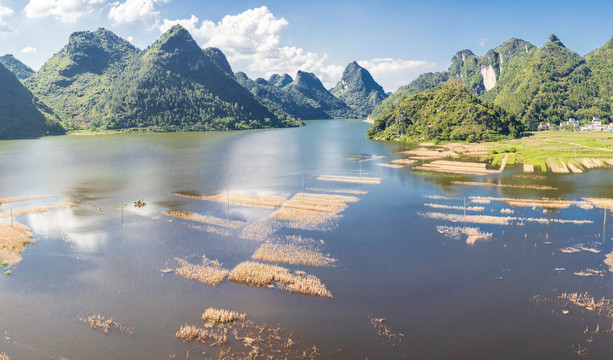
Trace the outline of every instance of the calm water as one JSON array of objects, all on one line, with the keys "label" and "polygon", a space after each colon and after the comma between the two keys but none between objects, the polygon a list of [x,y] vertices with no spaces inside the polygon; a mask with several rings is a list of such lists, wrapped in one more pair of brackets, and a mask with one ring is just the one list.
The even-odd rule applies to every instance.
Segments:
[{"label": "calm water", "polygon": [[[612,218],[603,228],[603,209],[586,210],[574,207],[543,213],[541,208],[515,208],[513,216],[594,221],[588,225],[527,223],[523,226],[473,225],[493,234],[493,239],[470,246],[462,240],[449,239],[437,232],[436,225],[452,225],[447,221],[426,219],[418,214],[433,211],[459,213],[463,211],[430,209],[424,202],[461,206],[472,196],[537,198],[542,196],[578,200],[584,197],[612,197],[611,170],[593,170],[580,175],[549,176],[544,180],[516,178],[519,169],[488,177],[427,175],[377,166],[397,157],[401,144],[368,141],[364,135],[368,125],[357,120],[309,122],[304,128],[245,132],[51,137],[38,140],[0,142],[0,198],[51,193],[51,198],[1,205],[0,212],[23,206],[74,201],[76,208],[20,217],[16,220],[31,227],[36,243],[28,246],[10,276],[0,276],[0,350],[14,359],[167,359],[174,353],[177,358],[215,356],[220,348],[198,343],[183,343],[173,336],[183,324],[202,324],[201,314],[209,306],[246,312],[248,319],[287,329],[301,345],[315,344],[325,359],[519,359],[574,359],[573,347],[588,347],[590,358],[610,358],[613,341],[611,332],[590,333],[597,327],[610,330],[613,320],[557,301],[534,301],[534,296],[552,300],[564,292],[588,292],[597,297],[613,298],[613,277],[602,261],[611,250]],[[282,229],[280,234],[298,234],[326,241],[325,251],[338,260],[338,266],[330,268],[290,266],[318,276],[333,294],[333,299],[309,297],[273,289],[257,288],[226,282],[214,287],[159,272],[167,266],[176,267],[175,256],[196,261],[201,255],[220,260],[228,269],[249,258],[261,243],[239,239],[239,230],[226,237],[188,227],[188,222],[167,217],[163,211],[180,210],[225,217],[228,205],[173,196],[171,192],[194,191],[204,194],[238,191],[292,195],[300,191],[304,188],[368,190],[345,210],[336,230],[323,232]],[[115,330],[106,336],[76,320],[89,312],[113,317],[135,330],[131,337]],[[499,182],[505,184],[546,184],[559,189],[542,191],[451,184],[455,180]],[[368,317],[386,318],[391,331],[405,335],[396,346],[378,339]],[[381,177],[381,185],[348,184],[318,181],[320,174]],[[269,215],[271,211],[234,206],[229,207],[229,218],[252,222]],[[117,206],[143,199],[148,217],[126,213],[123,224]],[[580,244],[599,251],[565,254],[559,249]],[[482,214],[499,215],[505,203],[493,200]],[[572,274],[589,268],[603,272],[588,278]],[[357,156],[387,156],[369,161],[351,160]],[[450,200],[427,199],[424,195],[445,195]]]}]

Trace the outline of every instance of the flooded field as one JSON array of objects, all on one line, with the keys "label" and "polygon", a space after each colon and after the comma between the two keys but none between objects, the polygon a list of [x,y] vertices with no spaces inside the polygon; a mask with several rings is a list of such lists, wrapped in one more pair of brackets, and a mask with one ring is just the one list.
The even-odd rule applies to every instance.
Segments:
[{"label": "flooded field", "polygon": [[523,164],[504,161],[504,168],[477,163],[484,150],[476,146],[430,148],[365,140],[366,124],[357,120],[311,121],[303,128],[228,133],[136,134],[49,137],[37,140],[0,142],[0,339],[0,359],[236,359],[251,358],[392,359],[459,358],[477,359],[608,358],[613,344],[613,218],[613,169],[593,167],[581,173],[525,172]]}]

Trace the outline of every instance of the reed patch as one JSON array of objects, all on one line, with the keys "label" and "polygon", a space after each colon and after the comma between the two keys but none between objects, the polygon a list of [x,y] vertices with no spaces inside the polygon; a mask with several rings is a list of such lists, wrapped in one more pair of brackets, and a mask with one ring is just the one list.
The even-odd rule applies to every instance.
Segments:
[{"label": "reed patch", "polygon": [[286,221],[285,226],[298,229],[309,230],[329,231],[336,226],[336,222],[340,217],[339,213],[343,211],[348,207],[347,203],[357,202],[359,199],[353,196],[349,196],[322,194],[298,193],[285,203],[282,208],[271,214],[272,218]]},{"label": "reed patch", "polygon": [[559,188],[546,185],[519,185],[505,184],[485,182],[460,181],[459,181],[451,181],[451,183],[456,185],[479,186],[493,187],[504,188],[526,189],[543,190],[556,190]]},{"label": "reed patch", "polygon": [[321,281],[319,278],[301,271],[292,272],[289,270],[280,266],[266,264],[250,261],[246,261],[237,265],[229,274],[229,280],[232,281],[249,285],[263,287],[274,287],[294,293],[322,297],[332,298],[332,294]]},{"label": "reed patch", "polygon": [[303,265],[323,267],[333,266],[337,260],[328,255],[324,255],[321,250],[318,242],[313,239],[305,238],[298,236],[287,236],[283,239],[278,239],[275,241],[269,241],[263,244],[256,250],[252,256],[252,260],[274,263],[282,263],[296,265]]},{"label": "reed patch", "polygon": [[425,206],[438,209],[457,210],[463,210],[476,212],[480,212],[484,211],[485,208],[482,206],[459,206],[440,204],[429,203],[425,203],[424,206]]},{"label": "reed patch", "polygon": [[380,184],[382,179],[377,177],[347,176],[325,175],[321,175],[316,179],[320,181],[342,182],[349,183],[372,184]]},{"label": "reed patch", "polygon": [[234,229],[238,229],[246,223],[240,220],[231,220],[217,217],[209,215],[201,215],[196,213],[184,211],[167,211],[163,214],[192,221],[203,223],[211,225]]},{"label": "reed patch", "polygon": [[106,335],[113,329],[116,329],[125,334],[132,336],[134,332],[134,329],[123,325],[113,317],[106,318],[100,314],[95,315],[91,315],[89,313],[84,317],[78,317],[79,321],[90,326],[90,328],[101,331]]},{"label": "reed patch", "polygon": [[386,318],[378,318],[369,316],[371,326],[375,329],[376,333],[376,339],[383,342],[396,346],[397,344],[401,343],[404,336],[404,334],[400,333],[394,333],[389,326]]},{"label": "reed patch", "polygon": [[225,192],[209,196],[196,195],[174,192],[173,195],[190,198],[231,204],[257,208],[270,209],[276,209],[287,199],[285,196],[271,195],[253,194],[238,192]]},{"label": "reed patch", "polygon": [[70,202],[72,203],[66,203],[50,205],[45,205],[29,207],[11,210],[12,211],[6,211],[0,214],[0,218],[4,218],[15,217],[20,216],[26,214],[39,214],[44,213],[55,210],[69,208],[77,206],[77,204]]},{"label": "reed patch", "polygon": [[9,266],[13,266],[22,261],[21,253],[22,253],[26,244],[32,243],[32,233],[28,227],[16,222],[6,225],[0,224],[0,259]]},{"label": "reed patch", "polygon": [[208,285],[214,286],[224,281],[229,272],[228,270],[223,268],[221,263],[216,260],[211,260],[204,256],[203,255],[201,264],[192,264],[183,259],[175,258],[175,259],[181,266],[175,269],[175,274],[181,277],[201,282]]},{"label": "reed patch", "polygon": [[493,233],[481,232],[479,228],[473,227],[457,227],[441,226],[437,226],[437,231],[447,237],[455,239],[460,239],[464,234],[466,237],[466,243],[470,245],[474,245],[477,241],[484,240],[491,240]]},{"label": "reed patch", "polygon": [[51,195],[32,195],[28,196],[12,197],[4,198],[0,198],[0,206],[7,203],[18,202],[47,198],[51,197]]}]

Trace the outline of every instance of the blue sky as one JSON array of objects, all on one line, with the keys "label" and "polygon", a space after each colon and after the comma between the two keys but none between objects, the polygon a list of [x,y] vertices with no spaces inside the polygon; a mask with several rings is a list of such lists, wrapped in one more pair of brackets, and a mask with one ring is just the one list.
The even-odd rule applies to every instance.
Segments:
[{"label": "blue sky", "polygon": [[467,48],[479,55],[513,37],[520,38],[539,46],[544,44],[551,33],[555,33],[568,48],[582,55],[601,46],[613,36],[613,1],[509,1],[505,2],[483,1],[301,0],[257,1],[249,0],[209,1],[205,0],[0,0],[0,54],[11,53],[36,70],[65,44],[73,31],[94,30],[100,27],[110,29],[140,48],[148,46],[173,24],[180,23],[188,29],[202,47],[215,46],[223,50],[235,71],[243,71],[253,78],[286,72],[293,76],[298,69],[316,73],[328,87],[334,86],[346,65],[354,59],[368,69],[388,92],[409,82],[422,72],[445,70],[456,51]]}]

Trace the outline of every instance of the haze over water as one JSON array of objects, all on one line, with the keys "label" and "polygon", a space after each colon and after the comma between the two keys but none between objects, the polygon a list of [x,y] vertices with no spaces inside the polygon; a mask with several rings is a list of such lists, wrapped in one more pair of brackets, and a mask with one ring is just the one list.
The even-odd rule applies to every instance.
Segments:
[{"label": "haze over water", "polygon": [[[17,359],[113,359],[126,358],[168,359],[170,355],[193,358],[216,357],[219,347],[176,340],[175,333],[183,324],[202,324],[201,315],[208,306],[244,312],[250,320],[286,329],[300,345],[316,345],[322,358],[343,359],[439,358],[502,359],[576,359],[573,349],[588,347],[591,358],[607,358],[613,345],[612,320],[556,299],[564,292],[588,292],[597,298],[613,298],[613,278],[602,260],[611,250],[611,219],[603,226],[604,210],[575,207],[544,212],[540,207],[511,207],[501,201],[491,201],[479,215],[502,216],[500,209],[511,208],[515,217],[592,221],[588,224],[540,223],[526,222],[522,225],[458,224],[419,215],[431,212],[464,213],[460,210],[436,210],[423,205],[428,202],[453,206],[476,206],[470,196],[489,196],[497,198],[560,198],[579,201],[584,197],[611,197],[610,170],[592,170],[580,175],[547,175],[541,180],[518,178],[520,168],[485,176],[426,174],[378,166],[402,155],[393,153],[405,149],[402,144],[376,142],[364,139],[368,125],[358,120],[313,121],[301,128],[225,133],[187,133],[49,137],[37,140],[0,142],[0,198],[28,195],[52,194],[52,198],[0,205],[0,213],[28,205],[75,201],[76,207],[42,214],[24,215],[14,219],[32,228],[35,241],[22,252],[23,261],[0,279],[0,350]],[[251,287],[226,281],[214,287],[159,271],[167,267],[178,267],[175,257],[197,262],[202,255],[221,261],[229,269],[248,259],[262,243],[239,238],[240,229],[227,236],[208,233],[188,221],[163,215],[166,210],[188,211],[252,223],[269,215],[273,211],[174,196],[173,191],[211,195],[230,191],[291,196],[300,192],[324,193],[341,189],[368,191],[343,212],[337,228],[327,232],[281,228],[276,235],[300,235],[325,241],[324,251],[338,260],[336,267],[287,266],[317,276],[335,296],[331,299],[305,296],[275,289]],[[132,337],[115,330],[106,336],[77,320],[89,312],[115,318],[135,330]],[[436,226],[466,226],[492,233],[492,239],[471,244],[439,234]],[[451,184],[462,180],[508,184],[546,184],[558,190],[529,190]],[[320,175],[380,177],[381,184],[355,184],[317,180]],[[369,318],[387,318],[387,326],[403,340],[378,338]],[[125,211],[123,224],[118,206],[141,199],[147,203],[141,216]],[[566,253],[559,250],[579,245],[595,250]],[[574,275],[589,269],[599,272],[594,277]],[[593,334],[597,324],[603,331]]]}]

